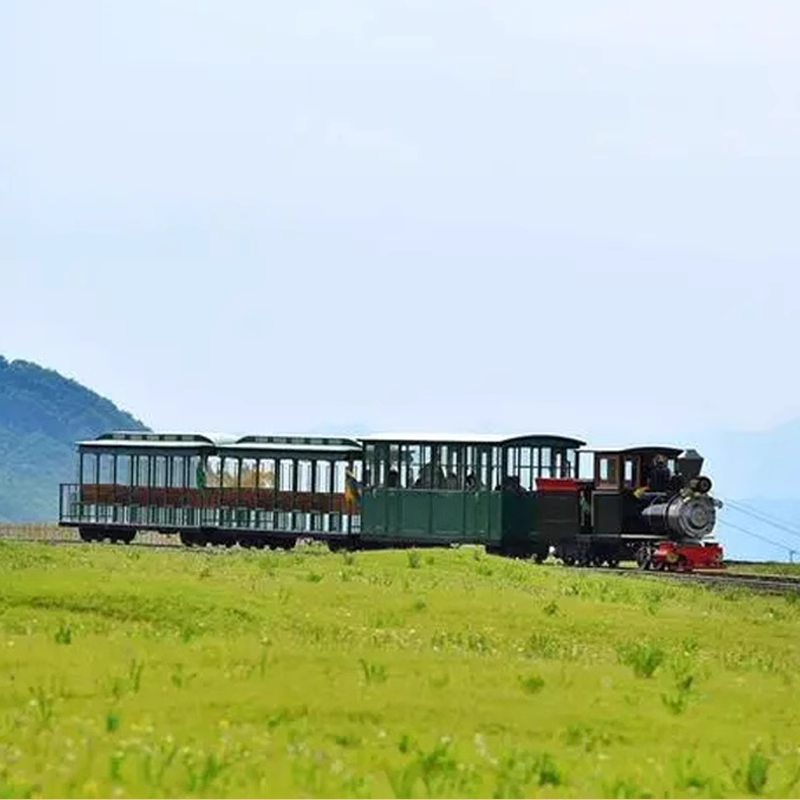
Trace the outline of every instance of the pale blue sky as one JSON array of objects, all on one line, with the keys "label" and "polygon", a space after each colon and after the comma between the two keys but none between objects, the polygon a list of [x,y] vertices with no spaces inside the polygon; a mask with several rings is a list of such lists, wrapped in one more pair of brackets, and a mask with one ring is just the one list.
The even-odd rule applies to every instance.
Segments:
[{"label": "pale blue sky", "polygon": [[761,428],[799,415],[796,324],[800,118],[798,103],[800,5],[794,0],[558,0],[267,2],[263,0],[4,0],[0,5],[0,287],[0,354],[34,360],[81,380],[157,428],[269,431],[364,426],[371,429],[542,430],[635,440],[714,428]]}]

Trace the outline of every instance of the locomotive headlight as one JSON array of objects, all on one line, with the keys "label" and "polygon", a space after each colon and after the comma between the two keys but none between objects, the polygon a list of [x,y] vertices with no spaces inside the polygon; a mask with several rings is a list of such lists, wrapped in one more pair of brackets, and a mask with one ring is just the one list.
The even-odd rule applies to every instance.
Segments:
[{"label": "locomotive headlight", "polygon": [[690,480],[689,485],[692,490],[701,494],[708,494],[712,487],[712,480],[706,476],[699,476]]}]

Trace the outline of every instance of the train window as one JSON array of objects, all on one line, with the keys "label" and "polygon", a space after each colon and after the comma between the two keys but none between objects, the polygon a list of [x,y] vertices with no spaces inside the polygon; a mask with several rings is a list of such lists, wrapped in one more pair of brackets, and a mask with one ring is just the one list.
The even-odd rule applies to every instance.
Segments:
[{"label": "train window", "polygon": [[131,481],[131,455],[122,455],[117,458],[116,477],[116,483],[119,485],[129,485]]},{"label": "train window", "polygon": [[97,471],[98,467],[96,454],[90,453],[84,453],[81,460],[82,466],[81,482],[88,484],[96,483]]},{"label": "train window", "polygon": [[[197,488],[201,488],[201,461],[200,456],[191,456],[189,460],[189,473],[187,482],[190,487]],[[202,472],[204,475],[204,470]]]},{"label": "train window", "polygon": [[599,480],[608,483],[617,483],[617,464],[616,459],[608,456],[604,456],[599,459]]},{"label": "train window", "polygon": [[152,485],[158,487],[164,487],[166,484],[166,457],[158,455],[154,457],[153,481]]},{"label": "train window", "polygon": [[562,470],[562,478],[574,478],[577,464],[577,455],[576,451],[572,449],[563,451]]},{"label": "train window", "polygon": [[518,459],[517,474],[520,479],[520,483],[524,489],[529,490],[533,488],[532,459],[532,449],[529,447],[521,447],[516,449],[518,450]]},{"label": "train window", "polygon": [[150,485],[150,457],[140,455],[135,457],[136,465],[136,485],[141,486],[146,486]]},{"label": "train window", "polygon": [[486,481],[492,489],[498,488],[503,478],[503,463],[501,459],[501,452],[499,447],[487,448],[487,462],[489,473]]},{"label": "train window", "polygon": [[433,474],[434,466],[433,459],[434,455],[432,446],[427,445],[418,445],[416,448],[416,461],[414,471],[414,479],[413,488],[418,489],[429,489],[433,487]]},{"label": "train window", "polygon": [[407,457],[405,483],[406,488],[414,488],[419,478],[419,474],[422,461],[421,446],[412,444],[407,447]]},{"label": "train window", "polygon": [[516,458],[518,449],[513,447],[507,447],[502,450],[503,474],[501,481],[505,476],[516,475]]},{"label": "train window", "polygon": [[427,468],[425,479],[426,488],[433,489],[441,489],[445,487],[446,483],[446,474],[445,470],[448,456],[448,449],[446,445],[439,445],[428,448],[431,454],[425,463]]},{"label": "train window", "polygon": [[330,491],[331,467],[330,462],[321,460],[314,463],[314,468],[316,472],[315,483],[316,491],[326,493]]},{"label": "train window", "polygon": [[465,468],[466,460],[465,447],[462,445],[453,445],[450,449],[447,471],[447,488],[451,490],[463,490],[465,482]]},{"label": "train window", "polygon": [[433,476],[434,488],[439,489],[445,488],[447,484],[447,470],[450,453],[450,448],[446,445],[441,445],[434,448],[434,465]]},{"label": "train window", "polygon": [[222,466],[220,457],[216,456],[211,456],[206,459],[205,466],[205,476],[206,486],[211,487],[221,487]]},{"label": "train window", "polygon": [[280,491],[292,491],[294,486],[294,462],[290,459],[281,459],[277,464],[279,469],[278,482],[278,487]]},{"label": "train window", "polygon": [[372,472],[372,480],[374,485],[384,487],[386,483],[388,469],[387,464],[389,452],[389,446],[385,443],[379,443],[376,448],[376,455],[374,463],[374,468]]},{"label": "train window", "polygon": [[539,476],[546,478],[554,477],[552,474],[551,463],[553,455],[550,447],[542,447],[540,451]]},{"label": "train window", "polygon": [[301,460],[297,462],[297,491],[304,492],[308,492],[312,490],[312,461]]},{"label": "train window", "polygon": [[188,485],[187,476],[187,472],[188,458],[180,456],[172,458],[171,482],[171,486],[177,488],[181,488]]},{"label": "train window", "polygon": [[400,445],[398,449],[398,460],[397,471],[398,469],[397,483],[398,487],[404,488],[408,486],[408,465],[409,451],[407,445]]},{"label": "train window", "polygon": [[253,488],[256,484],[256,473],[257,463],[256,459],[250,458],[246,458],[241,461],[239,481],[240,481],[240,486],[246,488]]},{"label": "train window", "polygon": [[260,459],[258,466],[258,484],[259,488],[275,488],[275,471],[276,469],[274,459]]},{"label": "train window", "polygon": [[637,484],[637,467],[635,460],[629,458],[624,460],[624,470],[623,477],[624,485],[629,488],[634,488]]},{"label": "train window", "polygon": [[334,463],[333,474],[333,491],[340,494],[344,492],[345,488],[345,478],[346,464],[340,460]]},{"label": "train window", "polygon": [[99,455],[99,483],[110,484],[114,482],[114,455],[104,453]]},{"label": "train window", "polygon": [[375,469],[375,460],[376,448],[374,444],[367,444],[364,451],[365,475],[365,485],[368,485],[372,475],[374,475]]},{"label": "train window", "polygon": [[469,489],[478,489],[478,471],[476,451],[475,446],[469,445],[464,450],[462,456],[464,483],[462,485]]},{"label": "train window", "polygon": [[399,487],[400,481],[399,470],[400,472],[400,445],[392,444],[389,449],[389,462],[387,474],[387,485],[393,488]]},{"label": "train window", "polygon": [[221,460],[222,467],[221,472],[221,485],[230,488],[234,488],[238,486],[240,470],[240,461],[236,458],[227,457]]},{"label": "train window", "polygon": [[592,480],[595,476],[595,462],[593,454],[589,452],[581,452],[577,454],[576,462],[577,468],[575,477],[579,478]]},{"label": "train window", "polygon": [[491,483],[491,452],[489,448],[481,446],[477,450],[477,464],[478,480],[481,487],[491,489],[495,485]]}]

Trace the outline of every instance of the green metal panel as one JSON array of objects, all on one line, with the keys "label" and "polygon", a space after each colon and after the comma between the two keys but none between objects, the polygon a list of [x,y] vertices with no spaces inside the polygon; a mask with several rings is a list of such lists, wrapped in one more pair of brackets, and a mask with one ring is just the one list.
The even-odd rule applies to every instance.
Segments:
[{"label": "green metal panel", "polygon": [[464,512],[465,520],[464,526],[466,542],[487,544],[500,542],[500,538],[502,518],[501,499],[500,493],[490,491],[466,492]]},{"label": "green metal panel", "polygon": [[366,538],[451,542],[500,543],[502,531],[502,500],[500,492],[461,492],[371,488],[364,492],[362,503],[362,536]]},{"label": "green metal panel", "polygon": [[505,491],[502,495],[502,534],[503,545],[513,548],[529,546],[533,541],[533,533],[535,518],[536,494],[525,494],[519,495]]},{"label": "green metal panel", "polygon": [[421,490],[402,490],[398,492],[401,496],[402,510],[402,535],[406,538],[419,537],[423,540],[430,538],[431,530],[431,508],[432,492]]},{"label": "green metal panel", "polygon": [[385,491],[375,488],[371,488],[363,491],[362,496],[361,508],[362,514],[362,535],[373,536],[385,536],[386,530],[386,512]]},{"label": "green metal panel", "polygon": [[463,542],[465,538],[464,517],[464,508],[465,496],[463,492],[449,491],[434,491],[429,493],[431,497],[432,511],[432,529],[431,534],[432,538],[448,541]]},{"label": "green metal panel", "polygon": [[383,492],[385,495],[385,506],[386,524],[385,529],[388,535],[393,535],[399,533],[402,529],[403,525],[402,502],[403,490],[392,489],[388,489]]}]

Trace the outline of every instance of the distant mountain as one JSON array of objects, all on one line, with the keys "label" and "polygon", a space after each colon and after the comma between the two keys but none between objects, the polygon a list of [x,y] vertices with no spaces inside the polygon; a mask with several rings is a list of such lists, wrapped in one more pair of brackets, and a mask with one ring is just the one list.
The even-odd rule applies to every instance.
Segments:
[{"label": "distant mountain", "polygon": [[148,430],[143,423],[116,407],[113,403],[75,381],[30,362],[19,360],[11,362],[0,356],[0,521],[52,521],[58,517],[58,484],[71,478],[76,472],[75,442],[115,429]]}]

